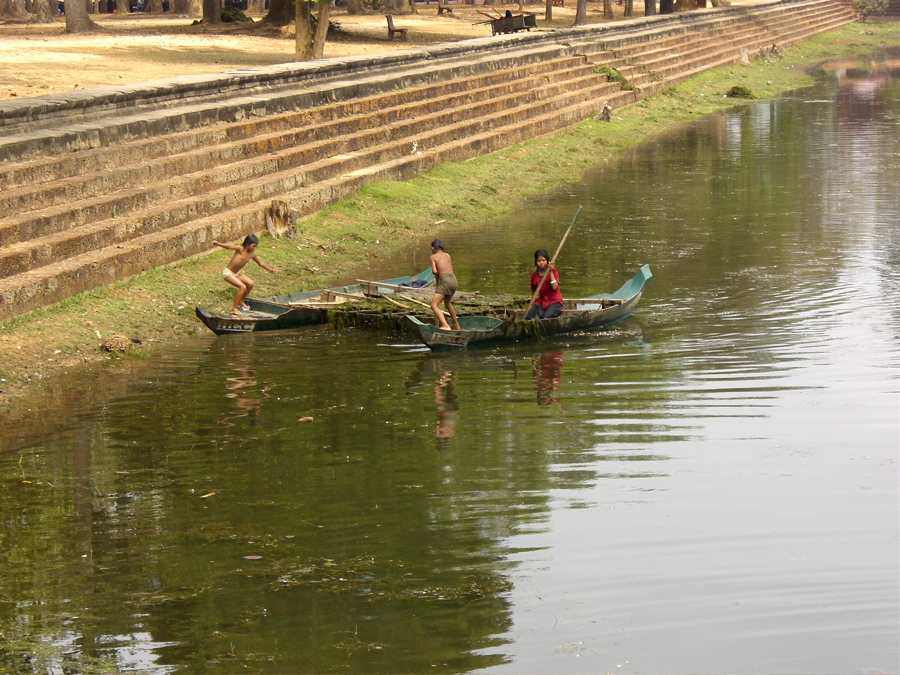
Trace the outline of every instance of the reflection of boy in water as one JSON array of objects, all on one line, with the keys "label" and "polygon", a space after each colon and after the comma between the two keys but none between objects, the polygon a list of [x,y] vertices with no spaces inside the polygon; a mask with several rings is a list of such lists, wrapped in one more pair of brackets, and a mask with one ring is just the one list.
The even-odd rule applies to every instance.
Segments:
[{"label": "reflection of boy in water", "polygon": [[437,409],[437,414],[434,434],[436,439],[436,446],[438,450],[446,449],[449,444],[449,439],[455,435],[455,428],[458,418],[458,405],[454,390],[456,378],[456,371],[445,371],[438,378],[434,388],[435,402]]},{"label": "reflection of boy in water", "polygon": [[540,358],[533,362],[533,376],[535,380],[538,405],[549,405],[553,403],[558,403],[560,399],[553,394],[561,390],[561,373],[563,352],[559,352],[549,352],[542,354]]},{"label": "reflection of boy in water", "polygon": [[255,372],[248,364],[249,354],[245,353],[238,353],[239,363],[233,364],[233,370],[238,375],[226,378],[226,387],[228,391],[226,397],[234,400],[237,411],[226,415],[218,420],[218,424],[225,426],[234,426],[231,420],[243,417],[252,416],[256,424],[261,413],[262,399],[268,397],[265,388],[260,390],[258,398],[250,396],[257,384]]}]

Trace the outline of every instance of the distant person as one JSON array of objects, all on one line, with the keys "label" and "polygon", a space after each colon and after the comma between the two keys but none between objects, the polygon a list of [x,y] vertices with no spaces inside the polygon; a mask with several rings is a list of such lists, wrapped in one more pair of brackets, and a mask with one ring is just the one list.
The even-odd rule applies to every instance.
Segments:
[{"label": "distant person", "polygon": [[277,269],[270,267],[263,262],[255,252],[259,242],[256,235],[250,234],[244,240],[241,246],[222,243],[214,240],[212,244],[235,252],[227,266],[222,271],[223,279],[238,289],[231,312],[232,315],[238,315],[251,309],[245,304],[245,300],[254,287],[254,282],[247,276],[241,272],[242,268],[251,260],[255,261],[259,266],[273,274],[277,274]]},{"label": "distant person", "polygon": [[[555,267],[555,261],[550,260],[548,252],[541,248],[534,253],[535,270],[531,275],[531,288],[533,294],[541,284],[540,292],[524,319],[548,319],[560,317],[563,307],[563,299],[560,289],[559,274]],[[541,280],[547,277],[542,286]]]},{"label": "distant person", "polygon": [[440,307],[442,301],[451,317],[454,330],[461,330],[455,309],[452,303],[452,299],[457,289],[457,280],[454,274],[450,255],[445,252],[445,245],[441,239],[434,239],[431,244],[432,254],[430,258],[432,272],[435,277],[435,292],[431,304],[431,308],[434,313],[438,329],[451,330]]}]

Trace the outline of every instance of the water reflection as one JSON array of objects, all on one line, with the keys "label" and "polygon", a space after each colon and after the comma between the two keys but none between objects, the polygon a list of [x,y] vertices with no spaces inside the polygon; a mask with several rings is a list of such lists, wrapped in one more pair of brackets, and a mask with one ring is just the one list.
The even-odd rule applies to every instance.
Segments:
[{"label": "water reflection", "polygon": [[233,420],[249,416],[253,425],[258,425],[264,399],[269,398],[268,385],[258,387],[256,372],[252,367],[253,352],[248,346],[242,345],[235,348],[233,355],[234,361],[230,368],[234,375],[226,378],[226,398],[232,399],[237,410],[227,413],[218,419],[218,424],[225,426],[235,426]]},{"label": "water reflection", "polygon": [[538,405],[547,406],[560,401],[558,393],[561,389],[561,372],[563,365],[563,351],[552,351],[543,353],[533,363],[533,374]]},{"label": "water reflection", "polygon": [[438,450],[443,450],[447,448],[450,440],[454,436],[459,414],[459,407],[455,391],[457,373],[451,370],[447,370],[440,373],[435,383],[434,390],[434,395],[437,414],[434,433]]}]

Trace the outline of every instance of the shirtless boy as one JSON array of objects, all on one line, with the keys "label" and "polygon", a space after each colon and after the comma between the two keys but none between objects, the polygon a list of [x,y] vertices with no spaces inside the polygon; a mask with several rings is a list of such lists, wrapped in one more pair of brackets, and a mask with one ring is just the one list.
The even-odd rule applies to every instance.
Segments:
[{"label": "shirtless boy", "polygon": [[451,257],[444,251],[444,242],[440,239],[434,239],[431,245],[432,253],[430,258],[431,268],[436,280],[435,291],[431,304],[431,308],[434,313],[438,329],[450,330],[451,328],[440,308],[440,303],[444,303],[453,323],[453,329],[458,330],[460,329],[456,312],[451,300],[457,289],[457,281],[453,271]]},{"label": "shirtless boy", "polygon": [[212,244],[235,252],[227,266],[222,271],[223,279],[238,289],[231,312],[232,315],[241,315],[241,311],[249,311],[250,307],[244,301],[254,287],[254,282],[247,276],[241,272],[242,268],[251,260],[255,261],[259,266],[273,274],[277,274],[277,269],[270,267],[263,262],[255,252],[259,242],[257,235],[251,234],[246,237],[241,246],[234,245],[213,241]]}]

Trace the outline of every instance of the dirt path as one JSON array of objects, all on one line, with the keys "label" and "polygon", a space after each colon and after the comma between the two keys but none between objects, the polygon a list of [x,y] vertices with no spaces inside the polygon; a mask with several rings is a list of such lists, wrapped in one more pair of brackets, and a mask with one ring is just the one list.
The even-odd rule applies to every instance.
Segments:
[{"label": "dirt path", "polygon": [[[51,24],[0,24],[0,99],[36,97],[68,90],[153,80],[177,74],[215,73],[240,68],[263,66],[294,61],[294,41],[292,28],[265,35],[258,29],[228,24],[213,32],[191,25],[192,17],[136,14],[132,15],[95,15],[93,19],[106,29],[102,33],[89,35],[67,35],[62,18]],[[518,11],[518,5],[499,5],[490,9],[455,2],[452,14],[438,15],[435,3],[421,5],[417,14],[395,16],[395,26],[409,29],[409,41],[388,41],[385,17],[380,14],[353,17],[342,10],[335,10],[331,21],[340,26],[340,34],[329,38],[325,51],[325,58],[374,53],[492,35],[484,12]],[[537,13],[539,28],[571,26],[574,20],[574,7],[553,8],[554,20],[549,24],[543,20],[543,5],[529,4],[527,10]],[[603,20],[596,3],[591,3],[589,22],[598,23]],[[614,4],[617,19],[621,20],[622,8]]]}]

